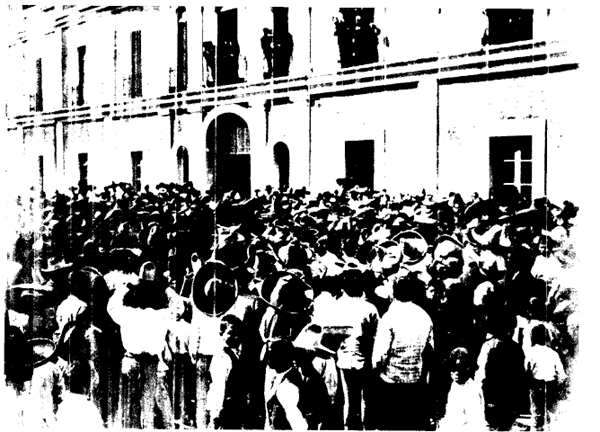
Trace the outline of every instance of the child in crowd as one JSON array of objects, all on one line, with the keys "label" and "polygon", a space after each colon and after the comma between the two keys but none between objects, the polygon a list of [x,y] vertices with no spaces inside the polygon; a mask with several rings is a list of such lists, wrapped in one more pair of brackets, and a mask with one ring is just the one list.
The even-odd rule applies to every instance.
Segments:
[{"label": "child in crowd", "polygon": [[445,430],[486,430],[486,423],[484,411],[484,403],[483,394],[480,386],[473,379],[473,369],[471,360],[468,351],[464,348],[456,348],[451,353],[449,359],[451,375],[453,381],[448,396],[445,415],[439,424],[440,429]]},{"label": "child in crowd", "polygon": [[526,369],[531,383],[530,388],[530,394],[531,408],[535,421],[535,426],[537,430],[543,430],[544,426],[549,420],[549,414],[553,409],[556,402],[558,390],[558,384],[566,378],[565,372],[559,355],[551,348],[547,346],[548,339],[548,331],[544,325],[540,324],[532,328],[531,337],[532,347],[526,351]]}]

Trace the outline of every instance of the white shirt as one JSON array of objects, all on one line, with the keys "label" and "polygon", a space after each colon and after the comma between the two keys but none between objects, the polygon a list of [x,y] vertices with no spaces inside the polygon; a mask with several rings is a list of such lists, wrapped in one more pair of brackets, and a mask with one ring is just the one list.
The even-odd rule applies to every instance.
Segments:
[{"label": "white shirt", "polygon": [[546,346],[538,345],[533,345],[526,353],[526,370],[531,374],[534,379],[549,382],[556,380],[561,381],[565,379],[566,375],[562,363],[558,354],[552,349]]},{"label": "white shirt", "polygon": [[410,383],[416,382],[421,376],[423,364],[422,359],[422,354],[427,345],[433,346],[433,325],[430,317],[421,307],[411,302],[402,302],[394,300],[381,320],[378,327],[373,348],[373,367],[383,366],[382,379],[388,382],[395,383],[395,382]]},{"label": "white shirt", "polygon": [[487,430],[484,412],[484,403],[483,394],[480,386],[473,379],[469,379],[462,385],[453,381],[449,392],[445,416],[440,422],[439,427],[442,430]]},{"label": "white shirt", "polygon": [[125,273],[121,271],[114,270],[106,274],[104,278],[110,291],[114,291],[121,288],[126,287],[130,283],[135,284],[139,280],[138,276],[132,273]]},{"label": "white shirt", "polygon": [[173,319],[171,311],[167,309],[154,310],[149,308],[145,309],[129,307],[123,304],[123,299],[128,290],[122,289],[118,289],[113,295],[109,301],[108,306],[108,313],[116,323],[120,326],[122,342],[125,350],[131,354],[137,354],[146,353],[153,355],[161,356],[167,344],[166,337],[169,326]]},{"label": "white shirt", "polygon": [[338,351],[338,367],[345,369],[361,369],[371,354],[372,345],[375,335],[377,324],[379,318],[377,310],[374,305],[361,298],[350,297],[345,293],[337,300],[323,292],[317,299],[322,299],[320,303],[315,302],[313,322],[322,326],[343,327],[348,328],[348,336],[341,345]]}]

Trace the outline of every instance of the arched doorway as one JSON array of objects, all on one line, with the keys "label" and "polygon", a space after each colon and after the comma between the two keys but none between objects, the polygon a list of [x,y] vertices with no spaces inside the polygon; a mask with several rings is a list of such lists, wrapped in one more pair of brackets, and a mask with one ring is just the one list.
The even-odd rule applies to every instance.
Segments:
[{"label": "arched doorway", "polygon": [[207,165],[208,181],[215,191],[220,194],[231,191],[247,198],[251,195],[250,162],[250,139],[248,126],[242,118],[235,114],[226,113],[220,115],[211,122],[207,131]]},{"label": "arched doorway", "polygon": [[178,179],[179,183],[184,184],[189,181],[189,159],[188,150],[183,146],[178,148],[177,153],[177,159]]},{"label": "arched doorway", "polygon": [[273,148],[274,161],[278,169],[279,175],[279,190],[286,190],[289,186],[289,179],[290,159],[288,146],[282,142],[278,142]]}]

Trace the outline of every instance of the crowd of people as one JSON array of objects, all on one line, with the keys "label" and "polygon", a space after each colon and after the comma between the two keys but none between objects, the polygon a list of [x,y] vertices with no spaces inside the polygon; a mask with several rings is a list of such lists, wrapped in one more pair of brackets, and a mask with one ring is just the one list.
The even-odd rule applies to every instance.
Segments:
[{"label": "crowd of people", "polygon": [[5,377],[14,401],[15,420],[21,424],[73,424],[143,428],[398,430],[472,429],[509,430],[529,415],[532,427],[544,429],[558,401],[567,397],[571,366],[577,350],[576,289],[569,275],[576,261],[570,234],[578,208],[566,200],[560,207],[543,198],[529,202],[512,188],[494,191],[489,199],[474,196],[400,195],[358,187],[341,181],[339,190],[315,194],[303,189],[279,191],[268,187],[248,198],[197,191],[192,184],[163,184],[138,192],[128,183],[113,184],[99,191],[90,186],[42,200],[40,233],[20,236],[14,255],[14,276],[7,292]]}]

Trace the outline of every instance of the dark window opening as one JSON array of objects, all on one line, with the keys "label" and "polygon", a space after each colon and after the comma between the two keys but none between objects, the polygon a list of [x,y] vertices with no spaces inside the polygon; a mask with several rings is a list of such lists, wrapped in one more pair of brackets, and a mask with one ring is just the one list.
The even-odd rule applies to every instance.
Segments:
[{"label": "dark window opening", "polygon": [[487,32],[482,41],[485,46],[487,44],[492,45],[512,43],[522,41],[533,40],[533,10],[529,9],[487,9],[486,13],[488,17],[489,24]]},{"label": "dark window opening", "polygon": [[272,76],[276,78],[279,77],[285,77],[289,75],[289,71],[293,50],[293,40],[292,36],[289,32],[288,8],[284,7],[272,7],[273,17],[273,41],[272,64]]},{"label": "dark window opening", "polygon": [[375,63],[379,62],[378,49],[378,38],[380,31],[374,23],[374,8],[341,8],[340,12],[342,16],[342,20],[336,20],[335,31],[338,41],[340,57],[340,63],[343,68]]},{"label": "dark window opening", "polygon": [[374,140],[365,140],[363,141],[346,141],[345,146],[345,155],[346,177],[347,182],[354,186],[374,188]]},{"label": "dark window opening", "polygon": [[533,182],[532,173],[532,136],[505,136],[503,137],[490,137],[490,184],[491,188],[490,195],[496,199],[502,200],[515,195],[515,191],[519,193],[521,197],[530,202],[532,197],[532,186]]},{"label": "dark window opening", "polygon": [[188,80],[188,62],[187,29],[187,21],[185,17],[185,7],[178,7],[177,12],[178,27],[177,34],[177,91],[183,91],[187,90]]},{"label": "dark window opening", "polygon": [[237,9],[229,9],[224,11],[220,8],[217,8],[218,19],[217,26],[218,31],[216,53],[216,81],[217,85],[224,85],[233,84],[241,82],[239,75],[239,65],[238,63],[240,51],[238,41],[238,18]]},{"label": "dark window opening", "polygon": [[78,75],[77,98],[77,105],[79,106],[84,105],[85,101],[84,100],[84,92],[85,66],[85,62],[86,46],[79,46],[78,49]]},{"label": "dark window opening", "polygon": [[137,192],[141,191],[141,164],[143,155],[143,151],[131,151],[132,169],[132,183],[134,188]]},{"label": "dark window opening", "polygon": [[189,182],[189,159],[188,150],[184,147],[179,147],[177,154],[178,178],[179,182],[183,184]]},{"label": "dark window opening", "polygon": [[135,31],[131,33],[131,50],[132,58],[131,62],[132,66],[131,77],[131,97],[133,98],[142,96],[142,69],[141,46],[141,31]]},{"label": "dark window opening", "polygon": [[81,153],[78,155],[79,167],[79,188],[84,194],[87,190],[88,184],[88,153]]},{"label": "dark window opening", "polygon": [[39,112],[43,111],[43,94],[42,79],[43,81],[42,74],[42,59],[38,58],[36,61],[36,83],[35,106],[35,111]]},{"label": "dark window opening", "polygon": [[279,190],[285,191],[289,186],[290,164],[290,159],[289,150],[287,145],[279,141],[273,148],[274,152],[274,160],[279,172]]}]

